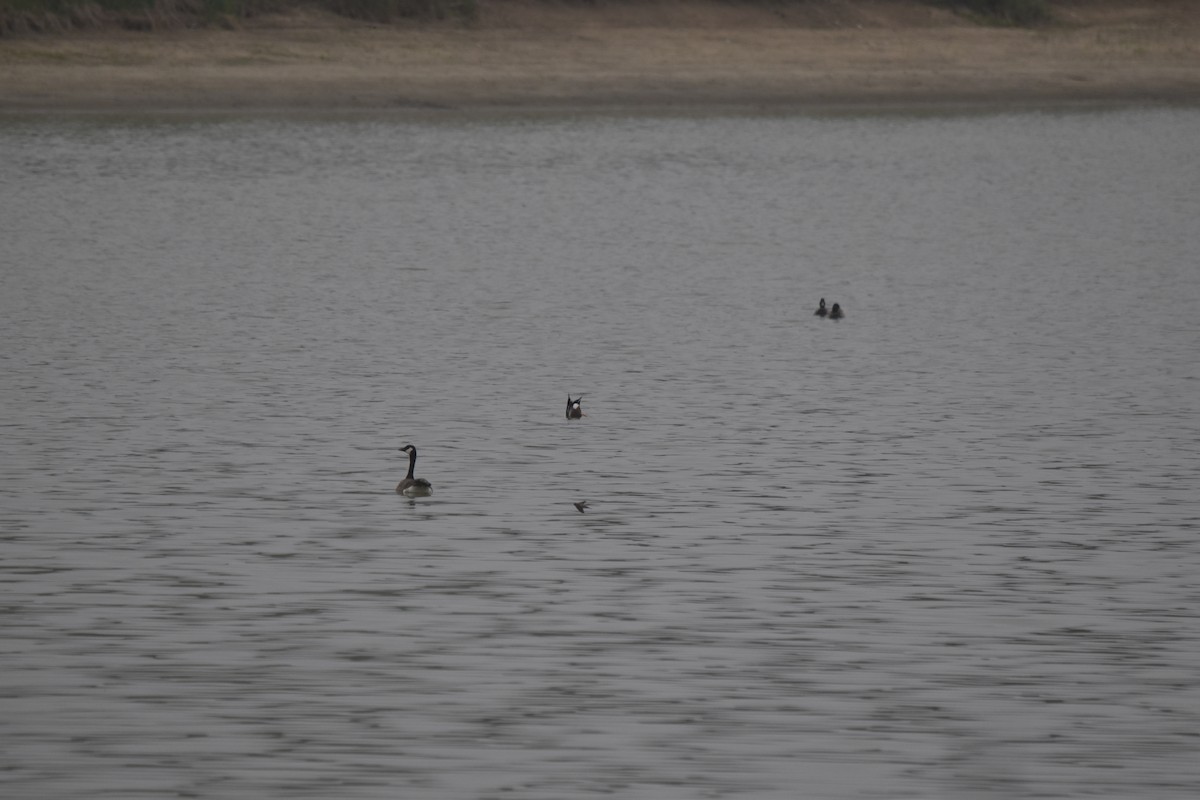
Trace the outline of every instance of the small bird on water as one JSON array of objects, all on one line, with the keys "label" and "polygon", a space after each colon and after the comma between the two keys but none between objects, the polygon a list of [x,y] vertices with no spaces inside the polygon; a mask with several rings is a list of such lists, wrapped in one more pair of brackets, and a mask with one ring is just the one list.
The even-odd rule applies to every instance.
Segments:
[{"label": "small bird on water", "polygon": [[826,302],[824,298],[821,298],[817,309],[813,314],[820,317],[825,317],[828,313],[826,306]]},{"label": "small bird on water", "polygon": [[579,419],[584,416],[586,416],[581,409],[581,404],[582,396],[573,400],[568,394],[568,401],[566,411],[566,417],[568,420],[575,419]]},{"label": "small bird on water", "polygon": [[432,486],[428,480],[414,477],[414,473],[417,454],[416,448],[409,444],[400,449],[409,455],[409,464],[406,477],[396,486],[396,492],[409,497],[428,496],[432,495]]},{"label": "small bird on water", "polygon": [[577,502],[573,503],[574,507],[578,510],[579,513],[584,513],[585,510],[589,505],[588,501],[584,500]]},{"label": "small bird on water", "polygon": [[839,304],[838,303],[834,303],[830,312],[829,313],[829,318],[833,320],[839,320],[843,318],[844,314]]}]

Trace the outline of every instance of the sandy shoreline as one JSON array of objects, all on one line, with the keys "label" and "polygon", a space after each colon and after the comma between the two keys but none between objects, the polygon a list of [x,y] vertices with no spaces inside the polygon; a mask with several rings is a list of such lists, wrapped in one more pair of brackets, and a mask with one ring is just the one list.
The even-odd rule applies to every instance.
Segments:
[{"label": "sandy shoreline", "polygon": [[775,19],[741,7],[735,16],[727,4],[680,18],[650,18],[575,9],[548,15],[518,4],[474,27],[366,25],[310,11],[250,21],[235,28],[138,32],[107,30],[0,39],[0,112],[77,111],[269,111],[585,109],[804,108],[1200,102],[1200,4],[1191,0],[1146,6],[1115,2],[1087,9],[1046,30],[983,28],[927,6],[865,2],[845,4],[842,23],[816,27],[810,19]]}]

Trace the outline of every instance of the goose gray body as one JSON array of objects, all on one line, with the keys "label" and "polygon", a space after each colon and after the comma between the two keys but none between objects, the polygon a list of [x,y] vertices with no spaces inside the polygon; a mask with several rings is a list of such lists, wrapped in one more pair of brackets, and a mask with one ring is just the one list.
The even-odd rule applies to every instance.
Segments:
[{"label": "goose gray body", "polygon": [[409,455],[409,464],[406,476],[396,487],[396,492],[409,497],[428,496],[432,495],[432,486],[430,482],[422,478],[415,478],[414,473],[417,455],[416,448],[410,444],[400,449]]}]

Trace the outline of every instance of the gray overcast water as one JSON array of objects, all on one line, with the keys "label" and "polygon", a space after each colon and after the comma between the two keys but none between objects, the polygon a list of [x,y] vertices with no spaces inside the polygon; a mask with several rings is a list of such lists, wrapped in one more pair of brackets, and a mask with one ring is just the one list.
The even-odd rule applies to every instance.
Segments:
[{"label": "gray overcast water", "polygon": [[[1200,790],[1200,162],[1200,109],[1141,109],[1097,112],[833,117],[19,118],[0,119],[0,432],[0,795],[15,798],[679,799],[1190,798]],[[435,496],[411,500],[396,495],[410,441]],[[841,323],[812,316],[820,297],[847,309]],[[566,396],[583,395],[584,420],[565,421]]]}]

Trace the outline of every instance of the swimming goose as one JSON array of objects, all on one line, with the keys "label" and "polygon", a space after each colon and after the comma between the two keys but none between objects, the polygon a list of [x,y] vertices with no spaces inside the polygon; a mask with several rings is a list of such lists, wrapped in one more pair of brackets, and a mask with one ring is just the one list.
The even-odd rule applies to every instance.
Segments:
[{"label": "swimming goose", "polygon": [[830,312],[829,313],[829,319],[835,320],[839,320],[843,318],[844,314],[841,309],[839,303],[834,303]]},{"label": "swimming goose", "polygon": [[409,454],[409,464],[406,477],[397,485],[396,492],[409,497],[428,496],[432,495],[432,487],[429,481],[422,478],[414,478],[414,473],[417,454],[416,448],[409,443],[400,450]]},{"label": "swimming goose", "polygon": [[568,401],[566,411],[566,417],[568,420],[575,419],[579,419],[584,415],[581,409],[581,404],[582,396],[573,400],[572,400],[568,394]]},{"label": "swimming goose", "polygon": [[824,298],[821,298],[820,300],[818,309],[813,314],[820,317],[824,317],[827,315],[828,311],[826,307],[826,302]]}]

